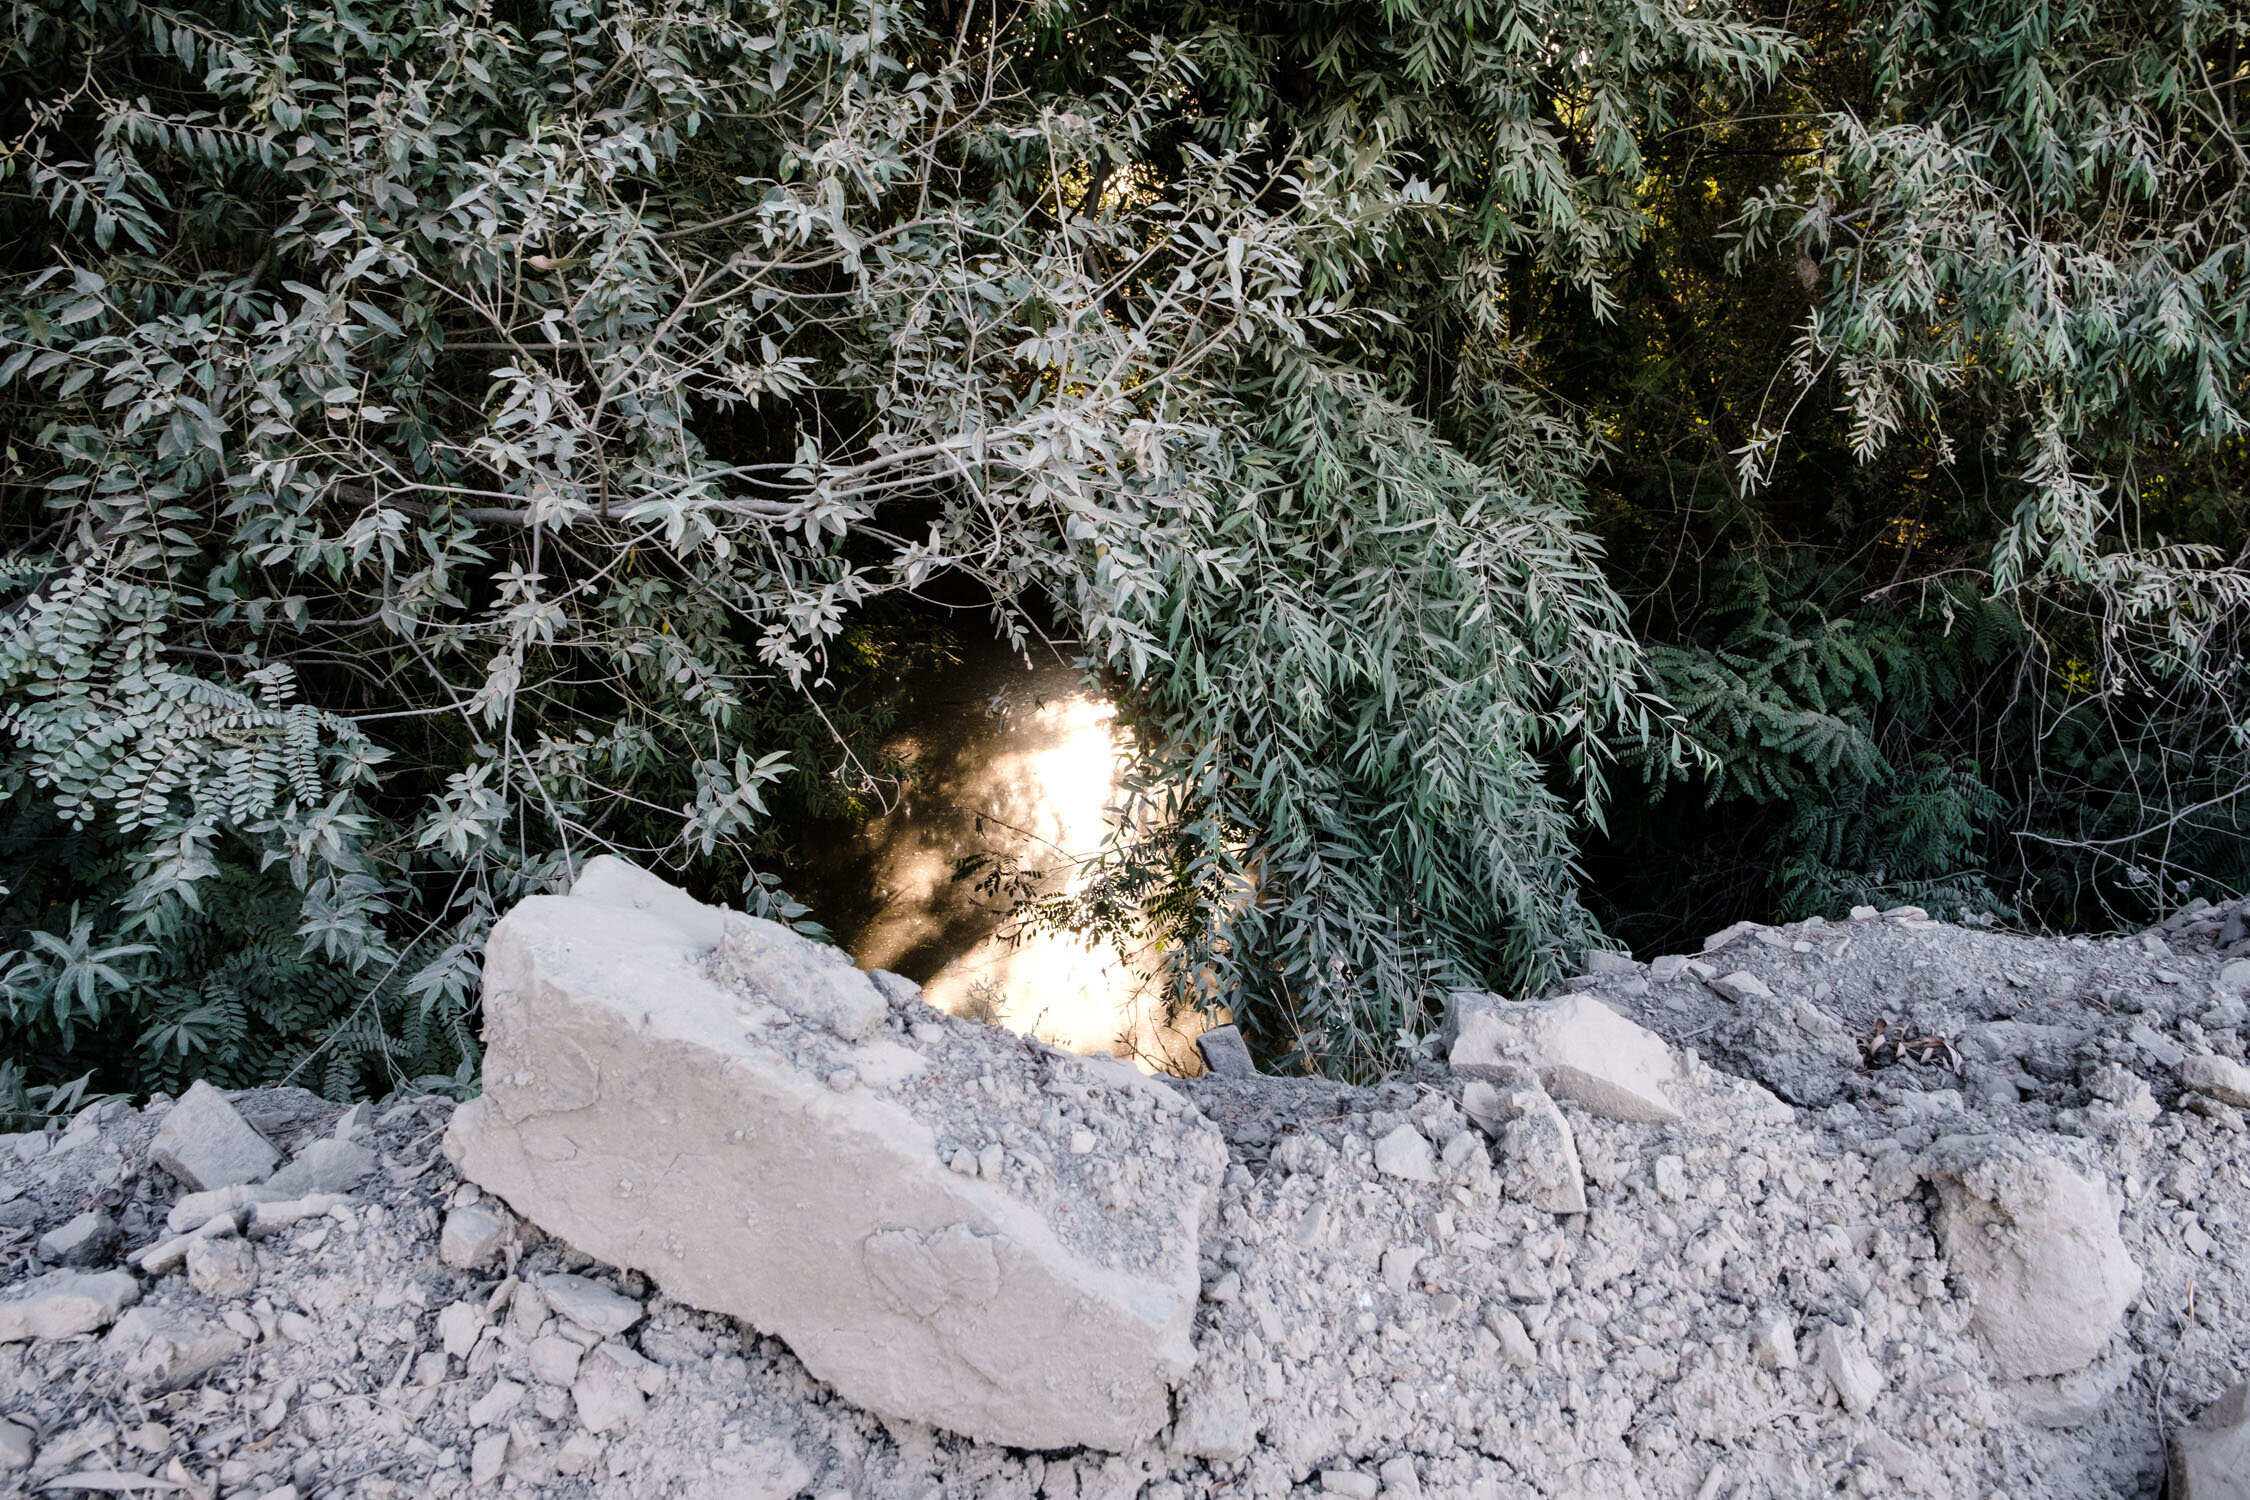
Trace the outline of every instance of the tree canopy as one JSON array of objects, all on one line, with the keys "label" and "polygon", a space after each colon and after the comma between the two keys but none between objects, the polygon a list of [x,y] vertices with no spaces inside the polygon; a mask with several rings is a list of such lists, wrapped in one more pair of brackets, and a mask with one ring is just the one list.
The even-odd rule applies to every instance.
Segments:
[{"label": "tree canopy", "polygon": [[1947,912],[2090,925],[2245,881],[2241,393],[2250,329],[2238,6],[2002,3],[1775,9],[1674,0],[1422,4],[513,0],[509,3],[10,0],[0,124],[1,796],[0,1108],[50,1108],[70,1079],[132,1089],[293,1077],[342,1095],[416,1077],[474,1086],[476,964],[497,912],[610,848],[785,921],[792,840],[876,794],[883,673],[925,646],[940,604],[1023,643],[1057,638],[1120,699],[1136,739],[1130,808],[1080,893],[1043,919],[1154,935],[1173,996],[1234,1009],[1271,1065],[1361,1074],[1392,1065],[1452,988],[1546,983],[1602,940],[1655,943],[1746,912],[1913,899]]}]

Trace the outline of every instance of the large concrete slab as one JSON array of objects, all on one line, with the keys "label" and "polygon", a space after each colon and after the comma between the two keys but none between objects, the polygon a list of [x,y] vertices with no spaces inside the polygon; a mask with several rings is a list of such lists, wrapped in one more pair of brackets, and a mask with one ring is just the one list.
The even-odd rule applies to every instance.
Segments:
[{"label": "large concrete slab", "polygon": [[1120,1064],[1068,1055],[1012,1034],[945,1017],[909,997],[894,1005],[842,956],[774,924],[705,907],[629,864],[602,858],[568,896],[529,898],[497,924],[487,949],[485,1094],[456,1113],[445,1148],[464,1173],[537,1224],[596,1258],[645,1272],[675,1300],[738,1317],[786,1341],[811,1372],[866,1409],[1024,1448],[1125,1448],[1160,1431],[1170,1417],[1170,1391],[1194,1362],[1189,1335],[1199,1289],[1197,1241],[1227,1159],[1217,1131],[1169,1089]]}]

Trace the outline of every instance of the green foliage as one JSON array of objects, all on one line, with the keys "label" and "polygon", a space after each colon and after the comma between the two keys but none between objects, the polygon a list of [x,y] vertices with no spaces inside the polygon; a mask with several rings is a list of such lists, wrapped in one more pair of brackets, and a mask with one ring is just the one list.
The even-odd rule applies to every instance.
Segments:
[{"label": "green foliage", "polygon": [[[772,869],[799,819],[860,804],[878,784],[865,645],[929,588],[972,591],[1017,640],[1053,615],[1129,698],[1147,740],[1141,785],[1170,823],[1113,856],[1179,946],[1178,992],[1263,1007],[1325,1067],[1372,1067],[1460,977],[1528,981],[1588,929],[1568,875],[1573,816],[1598,807],[1610,739],[1666,741],[1620,611],[1574,524],[1585,445],[1488,366],[1476,378],[1474,440],[1450,438],[1367,371],[1407,349],[1434,253],[1473,301],[1508,254],[1591,289],[1638,231],[1636,142],[1693,90],[1772,76],[1780,42],[1701,8],[1589,6],[1480,39],[1470,13],[1405,17],[1311,41],[1312,10],[1039,9],[568,0],[511,7],[13,0],[5,72],[29,122],[4,156],[11,261],[0,305],[14,595],[0,648],[12,865],[7,1047],[43,1079],[94,1066],[105,1086],[294,1076],[340,1092],[471,1066],[476,953],[494,914],[605,848],[675,871],[701,890],[797,918]],[[1196,898],[1245,871],[1255,888],[1214,905]],[[1146,850],[1189,851],[1152,877]]]},{"label": "green foliage", "polygon": [[[1388,1067],[1449,986],[1537,984],[1595,931],[1584,892],[1613,930],[1653,940],[1703,916],[1897,898],[2072,922],[2165,902],[2185,877],[2241,882],[2246,575],[2237,567],[2246,248],[2230,8],[2002,2],[1747,14],[1693,0],[1318,5],[1276,0],[1058,0],[1013,12],[944,0],[530,0],[526,3],[12,0],[0,18],[0,228],[0,594],[0,1008],[14,1110],[70,1078],[118,1090],[293,1077],[339,1093],[473,1074],[477,956],[495,914],[612,848],[716,896],[804,923],[783,879],[800,832],[883,796],[881,679],[927,648],[929,607],[972,601],[1011,642],[1055,630],[1116,693],[1140,738],[1127,820],[1058,922],[1155,934],[1174,999],[1233,1007],[1267,1056],[1346,1074]],[[1615,795],[1621,756],[1651,791]]]}]

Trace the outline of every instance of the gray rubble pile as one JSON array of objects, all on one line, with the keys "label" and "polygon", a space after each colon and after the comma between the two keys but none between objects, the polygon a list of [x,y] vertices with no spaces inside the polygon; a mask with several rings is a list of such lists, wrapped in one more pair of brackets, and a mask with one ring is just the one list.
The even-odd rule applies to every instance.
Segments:
[{"label": "gray rubble pile", "polygon": [[294,1089],[93,1106],[60,1130],[0,1140],[0,1489],[260,1497],[473,1495],[1170,1500],[1298,1496],[1744,1500],[1836,1494],[2002,1500],[2131,1496],[2244,1500],[2250,1457],[2250,1168],[2235,907],[2123,939],[2054,941],[1935,924],[1913,910],[1719,933],[1706,952],[1641,963],[1604,953],[1558,994],[1527,1003],[1463,993],[1421,1065],[1375,1088],[1241,1074],[1156,1082],[935,1013],[895,976],[863,976],[809,943],[709,909],[620,865],[510,915],[490,954],[487,1092],[469,1106],[414,1095],[348,1111]]}]

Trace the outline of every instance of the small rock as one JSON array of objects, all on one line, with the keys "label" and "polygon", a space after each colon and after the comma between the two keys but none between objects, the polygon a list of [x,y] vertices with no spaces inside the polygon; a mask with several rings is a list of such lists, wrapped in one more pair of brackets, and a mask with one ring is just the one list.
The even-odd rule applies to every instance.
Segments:
[{"label": "small rock", "polygon": [[2145,1023],[2133,1025],[2128,1034],[2128,1038],[2161,1064],[2172,1067],[2181,1067],[2188,1056],[2186,1048],[2155,1031]]},{"label": "small rock", "polygon": [[1753,999],[1774,999],[1774,993],[1760,977],[1747,971],[1736,971],[1707,981],[1708,987],[1728,1000],[1738,1003]]},{"label": "small rock", "polygon": [[[2216,982],[2220,987],[2231,992],[2250,992],[2250,959],[2236,959],[2224,965],[2219,972]],[[2250,914],[2250,910],[2237,912],[2232,920],[2238,927]]]},{"label": "small rock", "polygon": [[186,1256],[188,1282],[199,1292],[208,1297],[223,1299],[244,1296],[256,1287],[258,1279],[258,1268],[254,1250],[248,1242],[237,1236],[195,1238],[189,1245]]},{"label": "small rock", "polygon": [[2250,1380],[2232,1387],[2191,1422],[2173,1434],[2169,1463],[2169,1500],[2250,1500]]},{"label": "small rock", "polygon": [[24,1340],[66,1338],[95,1331],[111,1324],[140,1294],[140,1283],[128,1271],[90,1272],[60,1269],[22,1283],[6,1301],[0,1303],[0,1345]]},{"label": "small rock", "polygon": [[589,1472],[600,1460],[606,1450],[606,1444],[592,1435],[581,1432],[568,1437],[558,1451],[554,1463],[558,1473],[572,1475]]},{"label": "small rock", "polygon": [[527,1363],[533,1377],[543,1383],[567,1389],[575,1382],[583,1355],[581,1347],[568,1339],[553,1335],[544,1335],[533,1340],[527,1350]]},{"label": "small rock", "polygon": [[1206,1030],[1197,1036],[1196,1044],[1210,1075],[1226,1078],[1250,1078],[1258,1075],[1246,1044],[1238,1027],[1231,1024]]},{"label": "small rock", "polygon": [[365,1146],[349,1139],[324,1138],[312,1141],[263,1185],[274,1198],[293,1198],[315,1193],[346,1193],[375,1168],[375,1155]]},{"label": "small rock", "polygon": [[1662,955],[1650,962],[1649,977],[1656,982],[1667,983],[1680,978],[1690,961],[1686,955]]},{"label": "small rock", "polygon": [[1416,1467],[1411,1456],[1401,1454],[1384,1462],[1379,1469],[1384,1500],[1421,1500],[1422,1492]]},{"label": "small rock", "polygon": [[1751,1341],[1754,1357],[1766,1367],[1777,1370],[1788,1370],[1796,1368],[1798,1361],[1796,1336],[1789,1320],[1777,1312],[1767,1312],[1755,1318],[1751,1326]]},{"label": "small rock", "polygon": [[1192,1458],[1230,1462],[1246,1457],[1255,1448],[1257,1432],[1249,1400],[1241,1389],[1232,1385],[1210,1386],[1199,1383],[1183,1397],[1181,1414],[1173,1432],[1172,1447]]},{"label": "small rock", "polygon": [[470,1483],[480,1486],[493,1484],[500,1478],[506,1461],[509,1438],[505,1430],[485,1435],[476,1441],[471,1450]]},{"label": "small rock", "polygon": [[15,1471],[27,1468],[32,1464],[35,1454],[34,1434],[30,1429],[14,1421],[0,1420],[0,1471]]},{"label": "small rock", "polygon": [[1543,1210],[1555,1214],[1584,1214],[1587,1210],[1582,1167],[1571,1128],[1551,1097],[1537,1088],[1515,1090],[1503,1097],[1503,1107],[1513,1116],[1502,1131],[1501,1143],[1504,1154],[1503,1185],[1507,1193]]},{"label": "small rock", "polygon": [[523,1386],[507,1379],[498,1379],[487,1392],[472,1403],[467,1414],[469,1424],[473,1428],[493,1426],[503,1421],[517,1409],[526,1393]]},{"label": "small rock", "polygon": [[436,1328],[444,1353],[455,1358],[466,1358],[474,1348],[486,1321],[483,1309],[471,1301],[461,1300],[450,1304],[440,1311],[436,1320]]},{"label": "small rock", "polygon": [[1537,1349],[1520,1317],[1510,1310],[1496,1306],[1486,1308],[1484,1323],[1498,1341],[1501,1353],[1508,1363],[1518,1368],[1531,1368],[1538,1363]]},{"label": "small rock", "polygon": [[1500,1003],[1462,1015],[1460,1035],[1449,1056],[1455,1073],[1506,1082],[1515,1067],[1530,1066],[1550,1095],[1573,1100],[1591,1113],[1611,1119],[1663,1124],[1682,1118],[1664,1091],[1678,1074],[1669,1047],[1660,1039],[1589,996],[1574,995],[1547,1002],[1519,1004]]},{"label": "small rock", "polygon": [[1843,1326],[1831,1324],[1816,1337],[1816,1356],[1819,1369],[1839,1395],[1847,1411],[1859,1416],[1869,1410],[1885,1384],[1884,1378],[1862,1349],[1856,1336]]},{"label": "small rock", "polygon": [[570,1391],[580,1424],[590,1433],[602,1433],[630,1428],[638,1422],[645,1412],[646,1400],[631,1372],[611,1358],[589,1357],[584,1359]]},{"label": "small rock", "polygon": [[105,1211],[94,1209],[80,1214],[58,1228],[42,1236],[37,1243],[36,1253],[42,1261],[67,1267],[88,1267],[104,1263],[111,1257],[118,1240],[117,1226]]},{"label": "small rock", "polygon": [[1581,953],[1581,972],[1587,975],[1638,974],[1640,966],[1629,953],[1610,950],[1588,949]]},{"label": "small rock", "polygon": [[1417,1246],[1397,1246],[1383,1251],[1380,1263],[1380,1275],[1391,1291],[1402,1294],[1410,1288],[1415,1269],[1424,1257],[1425,1252]]},{"label": "small rock", "polygon": [[221,1214],[233,1214],[239,1219],[245,1211],[259,1206],[268,1197],[263,1185],[233,1185],[185,1195],[169,1210],[166,1221],[168,1229],[176,1235],[199,1229]]},{"label": "small rock", "polygon": [[2197,1091],[2237,1108],[2250,1107],[2250,1068],[2225,1057],[2214,1055],[2184,1057],[2178,1066],[2182,1088]]},{"label": "small rock", "polygon": [[148,1391],[170,1391],[194,1384],[201,1376],[244,1351],[245,1341],[230,1330],[190,1320],[177,1314],[137,1307],[119,1319],[105,1339],[105,1348],[122,1359],[126,1379]]},{"label": "small rock", "polygon": [[480,1204],[453,1209],[447,1215],[440,1237],[440,1259],[446,1265],[466,1270],[480,1269],[494,1262],[499,1256],[511,1226],[507,1217],[498,1210]]},{"label": "small rock", "polygon": [[1329,1469],[1320,1471],[1322,1493],[1348,1497],[1352,1500],[1374,1500],[1379,1492],[1379,1484],[1375,1477],[1352,1470]]},{"label": "small rock", "polygon": [[1741,938],[1761,931],[1761,924],[1744,919],[1710,935],[1705,939],[1702,949],[1703,953],[1711,953]]},{"label": "small rock", "polygon": [[149,1159],[195,1192],[258,1181],[272,1171],[280,1159],[273,1147],[248,1124],[218,1090],[198,1080],[166,1114],[149,1148]]},{"label": "small rock", "polygon": [[1410,1122],[1396,1127],[1375,1143],[1373,1154],[1375,1166],[1386,1175],[1414,1182],[1433,1183],[1437,1180],[1434,1154],[1428,1140]]},{"label": "small rock", "polygon": [[544,1275],[538,1279],[539,1289],[553,1312],[602,1337],[613,1337],[631,1328],[644,1314],[641,1302],[624,1297],[588,1278],[565,1273]]}]

